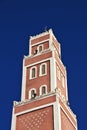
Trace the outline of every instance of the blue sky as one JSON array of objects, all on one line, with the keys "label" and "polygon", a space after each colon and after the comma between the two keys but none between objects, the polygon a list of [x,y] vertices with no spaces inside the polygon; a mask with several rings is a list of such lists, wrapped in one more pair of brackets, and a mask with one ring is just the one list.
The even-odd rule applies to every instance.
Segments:
[{"label": "blue sky", "polygon": [[0,130],[10,130],[11,125],[11,121],[12,105],[14,100],[20,100],[21,92],[22,70],[22,63],[23,57],[24,55],[28,55],[28,50],[29,44],[28,46],[29,36],[35,35],[44,31],[44,27],[47,26],[47,29],[52,28],[55,35],[58,40],[61,44],[62,54],[62,58],[63,62],[67,69],[68,81],[68,86],[69,98],[70,106],[74,112],[77,116],[78,122],[78,129],[80,130],[84,130],[87,126],[86,127],[87,107],[87,83],[86,85],[87,77],[87,23],[87,12],[86,1],[72,0],[74,1],[54,0],[43,1],[17,0],[0,0],[0,90],[0,107]]}]

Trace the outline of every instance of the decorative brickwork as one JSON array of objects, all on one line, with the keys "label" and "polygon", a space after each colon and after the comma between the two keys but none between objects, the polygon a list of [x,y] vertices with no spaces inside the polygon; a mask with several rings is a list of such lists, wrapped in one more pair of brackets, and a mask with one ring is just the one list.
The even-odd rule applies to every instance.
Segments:
[{"label": "decorative brickwork", "polygon": [[19,116],[17,116],[17,123],[16,130],[42,130],[46,129],[49,130],[49,127],[50,125],[51,127],[52,125],[52,128],[50,130],[53,130],[53,127],[52,124],[53,126],[53,118],[52,111],[52,107],[49,107],[41,109],[34,111],[30,112]]}]

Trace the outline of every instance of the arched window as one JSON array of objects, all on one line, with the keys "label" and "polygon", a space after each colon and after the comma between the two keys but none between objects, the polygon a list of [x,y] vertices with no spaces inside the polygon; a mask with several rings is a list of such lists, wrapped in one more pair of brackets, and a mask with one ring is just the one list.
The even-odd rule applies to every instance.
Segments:
[{"label": "arched window", "polygon": [[30,79],[36,78],[37,74],[37,69],[35,65],[34,67],[30,68]]},{"label": "arched window", "polygon": [[36,96],[36,90],[37,89],[33,88],[29,90],[29,99],[34,99]]},{"label": "arched window", "polygon": [[48,94],[47,93],[47,86],[46,85],[42,85],[40,88],[40,95]]},{"label": "arched window", "polygon": [[35,90],[32,90],[31,93],[31,98],[34,98]]},{"label": "arched window", "polygon": [[44,85],[42,88],[42,95],[45,94],[46,94],[46,87]]},{"label": "arched window", "polygon": [[42,50],[42,46],[39,46],[39,52],[43,51]]},{"label": "arched window", "polygon": [[44,63],[40,65],[40,76],[46,75],[47,73],[47,65],[48,64]]},{"label": "arched window", "polygon": [[35,68],[32,68],[32,78],[36,77],[35,76]]},{"label": "arched window", "polygon": [[42,66],[42,75],[45,74],[46,68],[44,63]]},{"label": "arched window", "polygon": [[39,45],[38,48],[38,52],[44,51],[43,50],[43,45]]}]

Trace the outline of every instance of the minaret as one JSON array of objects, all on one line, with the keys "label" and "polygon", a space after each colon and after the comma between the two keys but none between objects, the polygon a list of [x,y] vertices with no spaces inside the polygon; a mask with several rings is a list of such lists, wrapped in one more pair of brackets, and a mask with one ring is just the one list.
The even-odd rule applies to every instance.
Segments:
[{"label": "minaret", "polygon": [[13,111],[12,118],[12,125],[11,130],[77,130],[77,122],[75,114],[72,111],[69,106],[68,98],[67,83],[67,77],[66,68],[63,63],[61,59],[61,48],[60,44],[55,37],[53,33],[52,29],[49,30],[44,32],[40,34],[35,36],[31,36],[29,42],[29,54],[28,56],[24,56],[23,63],[22,87],[21,96],[21,101],[19,102],[14,101]]}]

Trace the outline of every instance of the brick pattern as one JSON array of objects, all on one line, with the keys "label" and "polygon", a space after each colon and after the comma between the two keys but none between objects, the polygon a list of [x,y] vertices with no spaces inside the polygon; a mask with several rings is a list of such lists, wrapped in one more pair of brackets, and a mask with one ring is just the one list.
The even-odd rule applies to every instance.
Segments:
[{"label": "brick pattern", "polygon": [[41,55],[38,55],[34,57],[29,58],[25,58],[25,61],[24,66],[25,66],[36,63],[36,62],[40,62],[41,61],[52,57],[52,53],[53,52],[49,51],[45,53],[41,53]]},{"label": "brick pattern", "polygon": [[35,44],[42,41],[49,39],[50,35],[48,33],[47,35],[39,37],[40,38],[36,38],[32,40],[31,39],[31,44]]},{"label": "brick pattern", "polygon": [[44,130],[44,128],[48,129],[49,126],[50,130],[54,130],[51,128],[50,127],[51,122],[52,124],[51,120],[52,122],[52,117],[50,118],[49,119],[50,115],[49,117],[50,113],[52,116],[52,107],[49,107],[45,108],[32,112],[22,115],[18,116],[17,119],[17,125],[16,130]]},{"label": "brick pattern", "polygon": [[64,110],[72,121],[75,126],[77,126],[76,120],[75,116],[70,109],[70,107],[69,109],[67,105],[65,108],[65,106],[61,100],[59,98],[59,102],[62,108],[61,109],[63,108]]},{"label": "brick pattern", "polygon": [[70,120],[65,114],[62,109],[61,111],[61,126],[62,130],[76,130],[76,129],[70,121]]}]

